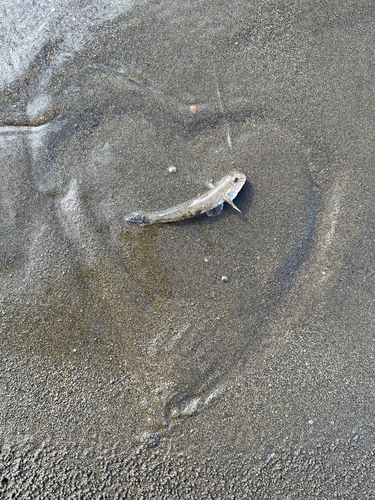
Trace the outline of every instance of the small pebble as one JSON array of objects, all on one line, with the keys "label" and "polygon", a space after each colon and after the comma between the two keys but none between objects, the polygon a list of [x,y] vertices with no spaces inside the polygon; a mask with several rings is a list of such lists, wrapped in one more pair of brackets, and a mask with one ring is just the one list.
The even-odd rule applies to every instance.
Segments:
[{"label": "small pebble", "polygon": [[228,282],[229,281],[229,277],[227,276],[222,276],[221,281],[224,282]]},{"label": "small pebble", "polygon": [[178,169],[174,166],[170,166],[168,169],[170,173],[175,173],[177,170]]},{"label": "small pebble", "polygon": [[194,115],[198,114],[197,113],[197,106],[195,105],[191,105],[190,108],[191,113]]}]

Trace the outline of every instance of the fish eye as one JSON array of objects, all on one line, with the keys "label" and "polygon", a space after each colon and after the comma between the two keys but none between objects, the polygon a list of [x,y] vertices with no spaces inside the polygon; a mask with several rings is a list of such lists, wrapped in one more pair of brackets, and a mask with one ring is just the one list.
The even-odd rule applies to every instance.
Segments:
[{"label": "fish eye", "polygon": [[235,177],[234,180],[235,183],[238,182],[239,178],[238,180],[238,177]]}]

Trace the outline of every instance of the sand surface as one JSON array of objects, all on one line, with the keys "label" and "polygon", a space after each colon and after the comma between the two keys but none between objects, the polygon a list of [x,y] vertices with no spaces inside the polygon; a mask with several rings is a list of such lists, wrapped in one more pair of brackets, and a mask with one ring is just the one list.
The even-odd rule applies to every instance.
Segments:
[{"label": "sand surface", "polygon": [[[374,268],[374,138],[374,6],[370,0],[321,3],[317,1],[165,1],[53,2],[39,0],[37,4],[14,1],[2,5],[0,101],[0,300],[1,322],[0,423],[0,498],[150,498],[374,499],[374,357],[375,351]],[[123,217],[136,210],[160,210],[204,193],[204,181],[216,181],[233,169],[233,164],[249,179],[236,199],[241,215],[227,205],[220,216],[142,227],[126,224]]]}]

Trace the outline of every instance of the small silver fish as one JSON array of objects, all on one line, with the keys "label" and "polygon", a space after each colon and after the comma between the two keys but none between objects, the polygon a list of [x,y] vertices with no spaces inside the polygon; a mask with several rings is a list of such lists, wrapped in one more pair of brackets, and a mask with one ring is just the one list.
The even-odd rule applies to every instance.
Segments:
[{"label": "small silver fish", "polygon": [[215,185],[208,183],[210,190],[204,194],[196,198],[183,203],[158,212],[134,212],[125,217],[125,221],[129,223],[140,224],[148,224],[172,222],[195,217],[205,213],[210,216],[218,215],[221,211],[225,201],[235,209],[240,212],[240,210],[234,205],[233,201],[246,182],[246,178],[245,174],[234,171],[225,176]]}]

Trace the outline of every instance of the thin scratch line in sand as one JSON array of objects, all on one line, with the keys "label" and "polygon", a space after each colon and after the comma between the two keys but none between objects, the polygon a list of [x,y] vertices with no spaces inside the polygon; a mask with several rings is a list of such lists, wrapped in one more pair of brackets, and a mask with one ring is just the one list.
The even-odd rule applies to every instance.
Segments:
[{"label": "thin scratch line in sand", "polygon": [[[213,69],[214,78],[215,84],[220,110],[222,114],[227,134],[227,142],[232,156],[233,154],[233,150],[231,137],[230,132],[230,127],[224,111],[224,108],[219,88],[217,73],[212,50],[211,49],[211,54]],[[237,169],[233,160],[232,159],[232,163],[235,169],[236,171]]]}]

